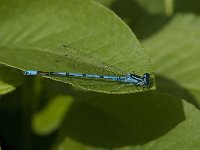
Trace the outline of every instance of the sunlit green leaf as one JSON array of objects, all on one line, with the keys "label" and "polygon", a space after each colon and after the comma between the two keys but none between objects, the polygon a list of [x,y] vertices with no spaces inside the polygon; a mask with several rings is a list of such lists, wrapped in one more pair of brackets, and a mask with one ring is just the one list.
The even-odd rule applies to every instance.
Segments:
[{"label": "sunlit green leaf", "polygon": [[0,81],[0,95],[2,95],[10,92],[16,89],[15,88],[15,87],[9,84],[5,83],[2,81]]},{"label": "sunlit green leaf", "polygon": [[[148,56],[130,29],[113,13],[96,2],[85,0],[70,0],[66,1],[60,0],[56,1],[52,0],[45,1],[15,0],[2,0],[0,6],[1,13],[0,18],[1,22],[0,27],[0,57],[0,62],[13,67],[23,70],[28,69],[32,70],[53,71],[60,71],[80,73],[90,73],[104,75],[120,75],[130,73],[135,73],[142,76],[145,73],[152,73],[153,71]],[[85,89],[107,93],[125,93],[138,92],[138,89],[133,86],[124,86],[123,88],[119,88],[121,84],[113,82],[105,82],[102,80],[97,81],[81,79],[65,78],[50,78],[74,85]],[[62,44],[69,45],[70,48],[62,48]]]},{"label": "sunlit green leaf", "polygon": [[40,135],[44,135],[49,134],[54,131],[59,127],[62,122],[63,119],[66,114],[66,113],[72,102],[72,97],[66,96],[58,96],[54,98],[53,98],[47,106],[43,109],[35,114],[32,121],[32,126],[35,133]]}]

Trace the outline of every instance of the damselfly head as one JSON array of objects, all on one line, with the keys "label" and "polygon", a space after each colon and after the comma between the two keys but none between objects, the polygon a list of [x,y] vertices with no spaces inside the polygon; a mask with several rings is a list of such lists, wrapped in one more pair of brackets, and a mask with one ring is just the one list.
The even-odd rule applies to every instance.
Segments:
[{"label": "damselfly head", "polygon": [[145,73],[143,76],[144,85],[146,86],[150,85],[150,74],[149,73]]}]

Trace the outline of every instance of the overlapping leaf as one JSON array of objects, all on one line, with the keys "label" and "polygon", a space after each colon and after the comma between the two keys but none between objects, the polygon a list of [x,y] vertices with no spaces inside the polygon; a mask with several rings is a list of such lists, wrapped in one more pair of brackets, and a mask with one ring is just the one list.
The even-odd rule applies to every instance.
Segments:
[{"label": "overlapping leaf", "polygon": [[80,102],[74,103],[72,108],[66,117],[60,133],[60,137],[58,142],[54,149],[69,149],[86,150],[84,149],[93,150],[107,150],[111,149],[116,150],[141,150],[145,149],[152,150],[168,149],[175,150],[179,149],[184,150],[191,149],[198,150],[200,142],[199,139],[200,138],[199,134],[200,130],[199,126],[200,120],[200,112],[192,105],[182,100],[174,98],[173,97],[160,94],[147,93],[145,94],[139,94],[123,96],[102,96],[96,97],[95,102],[93,98]]},{"label": "overlapping leaf", "polygon": [[59,127],[62,122],[63,119],[66,114],[66,113],[72,102],[72,98],[68,96],[58,96],[51,100],[51,101],[48,106],[41,111],[36,113],[33,118],[32,122],[33,130],[39,135],[44,135],[49,134],[54,131]]},{"label": "overlapping leaf", "polygon": [[[180,96],[188,100],[200,102],[200,98],[198,93],[200,93],[200,85],[199,87],[200,79],[199,75],[200,71],[200,66],[199,59],[200,53],[199,49],[200,45],[198,38],[200,33],[199,25],[200,27],[200,17],[196,15],[192,14],[178,14],[171,20],[163,30],[156,34],[152,37],[144,41],[145,47],[149,49],[150,54],[153,59],[153,63],[155,64],[157,72],[161,77],[158,83],[161,87],[162,92],[169,92],[169,94],[173,94],[175,96]],[[179,91],[182,89],[188,90],[185,92],[180,93],[176,91]],[[189,98],[187,96],[189,93],[191,96],[192,92],[194,95]],[[165,77],[165,82],[163,79]]]}]

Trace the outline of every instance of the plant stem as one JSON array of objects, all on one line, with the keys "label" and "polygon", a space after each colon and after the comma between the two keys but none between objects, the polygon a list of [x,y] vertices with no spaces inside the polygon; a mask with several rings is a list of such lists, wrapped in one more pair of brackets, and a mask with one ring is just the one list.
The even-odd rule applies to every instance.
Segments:
[{"label": "plant stem", "polygon": [[165,12],[166,16],[172,16],[174,11],[174,0],[164,0],[165,4]]}]

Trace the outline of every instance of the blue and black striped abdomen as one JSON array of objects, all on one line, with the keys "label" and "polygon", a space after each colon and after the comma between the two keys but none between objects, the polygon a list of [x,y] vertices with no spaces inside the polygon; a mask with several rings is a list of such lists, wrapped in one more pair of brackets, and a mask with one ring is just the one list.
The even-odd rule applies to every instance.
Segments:
[{"label": "blue and black striped abdomen", "polygon": [[142,76],[135,75],[133,74],[129,74],[122,76],[111,76],[105,75],[87,74],[74,73],[62,72],[46,72],[40,71],[28,70],[24,72],[24,75],[34,75],[49,76],[66,77],[86,78],[91,79],[102,79],[107,80],[120,82],[128,84],[130,84],[138,86],[148,86],[150,83],[150,74],[146,73]]}]

